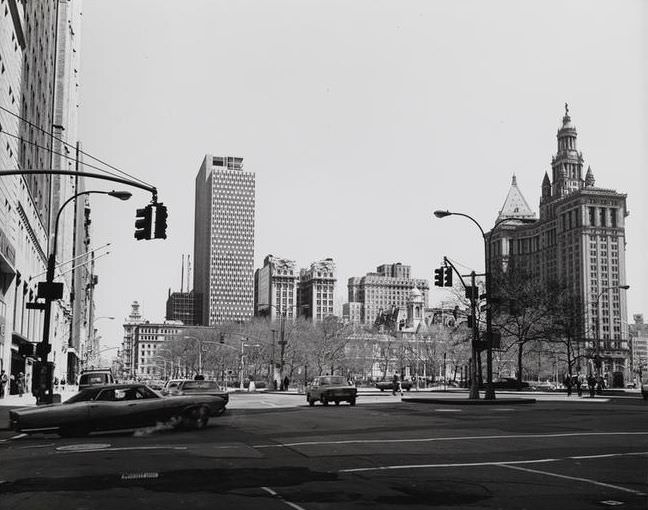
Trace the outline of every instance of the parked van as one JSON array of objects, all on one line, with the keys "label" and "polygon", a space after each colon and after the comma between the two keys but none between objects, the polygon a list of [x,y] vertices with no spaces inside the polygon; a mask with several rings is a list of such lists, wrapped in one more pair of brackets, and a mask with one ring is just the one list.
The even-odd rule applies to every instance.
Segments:
[{"label": "parked van", "polygon": [[114,384],[115,380],[110,369],[86,369],[88,370],[83,370],[79,378],[79,390],[87,388],[91,386],[109,384]]}]

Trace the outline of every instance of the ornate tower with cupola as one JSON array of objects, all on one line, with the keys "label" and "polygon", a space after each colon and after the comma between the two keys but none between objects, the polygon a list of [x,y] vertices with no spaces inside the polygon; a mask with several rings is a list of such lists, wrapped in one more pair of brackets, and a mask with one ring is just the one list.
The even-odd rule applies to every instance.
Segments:
[{"label": "ornate tower with cupola", "polygon": [[576,128],[572,125],[567,103],[565,106],[565,113],[562,126],[557,133],[557,153],[552,159],[552,178],[553,182],[552,195],[553,198],[560,198],[569,194],[582,188],[584,183],[582,176],[583,158],[582,153],[578,152],[576,143],[577,135]]}]

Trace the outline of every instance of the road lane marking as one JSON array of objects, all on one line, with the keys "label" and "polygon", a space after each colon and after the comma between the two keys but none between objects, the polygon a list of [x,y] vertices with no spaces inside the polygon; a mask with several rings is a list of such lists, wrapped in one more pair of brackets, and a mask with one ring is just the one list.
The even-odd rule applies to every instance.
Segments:
[{"label": "road lane marking", "polygon": [[254,448],[288,448],[300,446],[314,446],[344,444],[368,444],[405,443],[426,442],[449,441],[478,440],[507,439],[557,438],[564,437],[606,436],[627,435],[633,436],[638,435],[648,436],[648,432],[577,432],[575,433],[535,434],[509,435],[469,436],[422,438],[382,439],[364,439],[350,440],[328,441],[311,441],[288,443],[281,443],[257,445],[251,446]]},{"label": "road lane marking", "polygon": [[46,443],[48,444],[37,445],[25,446],[17,448],[21,450],[24,449],[29,449],[44,448],[48,447],[53,446],[56,444],[54,443]]},{"label": "road lane marking", "polygon": [[[100,452],[102,453],[107,452],[130,451],[155,450],[187,450],[189,447],[181,446],[151,446],[129,447],[112,447],[101,448],[75,449],[71,449],[64,447],[57,448],[56,450],[62,453],[85,453]],[[72,446],[83,446],[81,445],[69,445]]]},{"label": "road lane marking", "polygon": [[24,433],[22,433],[15,436],[10,437],[9,440],[13,440],[23,438],[28,436],[28,434]]},{"label": "road lane marking", "polygon": [[491,462],[455,463],[428,464],[410,465],[402,465],[380,466],[361,468],[351,468],[338,470],[339,473],[352,473],[357,472],[380,471],[411,469],[432,468],[472,467],[480,467],[497,465],[510,463],[515,464],[541,463],[555,462],[562,459],[535,459],[531,460],[510,461],[498,462]]},{"label": "road lane marking", "polygon": [[122,473],[121,478],[123,480],[132,480],[151,479],[155,479],[159,478],[159,473],[155,472],[142,472],[138,473]]},{"label": "road lane marking", "polygon": [[564,475],[538,470],[521,467],[504,463],[496,465],[501,467],[549,476],[570,480],[579,481],[607,488],[611,488],[641,496],[645,496],[646,493],[620,486],[597,481],[595,480]]},{"label": "road lane marking", "polygon": [[261,487],[261,489],[267,492],[274,497],[278,499],[287,505],[296,510],[305,510],[305,508],[289,501],[284,498],[279,494],[270,488],[268,487]]},{"label": "road lane marking", "polygon": [[437,408],[439,409],[435,409],[435,411],[440,412],[462,412],[462,410],[461,409],[443,408]]}]

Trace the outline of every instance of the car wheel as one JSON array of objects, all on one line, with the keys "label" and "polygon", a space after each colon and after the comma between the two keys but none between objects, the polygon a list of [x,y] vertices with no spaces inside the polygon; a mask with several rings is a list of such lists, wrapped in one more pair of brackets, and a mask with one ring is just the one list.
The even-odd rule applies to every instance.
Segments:
[{"label": "car wheel", "polygon": [[314,406],[315,402],[315,400],[308,398],[307,400],[310,407]]},{"label": "car wheel", "polygon": [[202,407],[193,408],[187,411],[183,417],[182,424],[185,428],[195,430],[199,430],[205,428],[208,422],[209,418],[209,411],[207,407],[201,406]]},{"label": "car wheel", "polygon": [[351,406],[355,406],[356,404],[356,400],[357,399],[353,398],[349,401],[349,403]]},{"label": "car wheel", "polygon": [[335,400],[335,405],[338,406],[339,406],[340,402],[339,400]]},{"label": "car wheel", "polygon": [[383,392],[386,390],[384,388],[380,388],[380,391]]},{"label": "car wheel", "polygon": [[409,392],[411,389],[411,387],[409,387],[405,390]]},{"label": "car wheel", "polygon": [[88,435],[90,431],[90,427],[87,425],[76,425],[72,426],[62,427],[58,432],[61,437],[83,437]]},{"label": "car wheel", "polygon": [[327,397],[324,395],[322,395],[321,398],[321,402],[324,406],[328,406],[329,403]]}]

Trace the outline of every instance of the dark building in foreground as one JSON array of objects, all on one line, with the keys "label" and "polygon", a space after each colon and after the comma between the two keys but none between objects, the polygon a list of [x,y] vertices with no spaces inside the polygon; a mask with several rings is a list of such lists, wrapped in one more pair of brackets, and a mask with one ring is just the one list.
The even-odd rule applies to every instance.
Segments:
[{"label": "dark building in foreground", "polygon": [[166,306],[166,321],[180,321],[185,325],[199,325],[201,316],[201,299],[200,295],[193,292],[172,292],[169,290]]},{"label": "dark building in foreground", "polygon": [[546,172],[542,182],[539,215],[537,220],[519,191],[515,178],[497,221],[507,218],[513,220],[496,227],[487,254],[489,265],[499,263],[505,268],[513,264],[544,282],[559,282],[567,286],[583,305],[579,339],[588,354],[588,366],[580,366],[583,372],[600,373],[606,377],[608,384],[621,385],[629,375],[629,358],[626,295],[623,288],[626,284],[625,251],[625,219],[628,215],[626,195],[611,189],[597,187],[592,169],[583,172],[584,160],[576,145],[577,134],[566,107],[561,128],[557,131],[557,152],[551,163],[551,179]]}]

